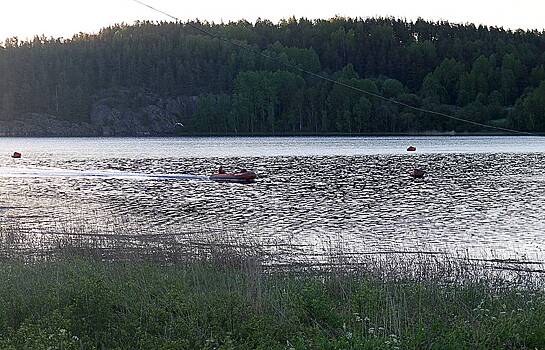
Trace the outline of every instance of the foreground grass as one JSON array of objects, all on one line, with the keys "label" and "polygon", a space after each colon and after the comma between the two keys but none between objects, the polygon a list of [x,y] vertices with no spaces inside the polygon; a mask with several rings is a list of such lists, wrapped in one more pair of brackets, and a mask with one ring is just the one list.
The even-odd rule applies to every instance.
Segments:
[{"label": "foreground grass", "polygon": [[0,349],[545,349],[545,293],[528,287],[515,290],[506,282],[480,281],[452,283],[436,280],[389,280],[359,273],[320,272],[265,272],[255,263],[232,264],[196,263],[167,266],[145,262],[122,263],[108,263],[74,257],[60,262],[28,264],[10,262],[0,265]]}]

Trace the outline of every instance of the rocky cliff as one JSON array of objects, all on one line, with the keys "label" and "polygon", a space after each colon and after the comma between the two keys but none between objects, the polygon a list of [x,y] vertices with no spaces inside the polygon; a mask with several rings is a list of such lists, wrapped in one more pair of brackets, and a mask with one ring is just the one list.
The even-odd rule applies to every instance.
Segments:
[{"label": "rocky cliff", "polygon": [[174,135],[183,130],[184,122],[191,118],[196,111],[197,97],[190,96],[172,97],[162,97],[154,94],[124,90],[102,92],[99,96],[95,96],[88,116],[85,120],[76,121],[45,113],[28,113],[0,121],[0,136],[163,136]]}]

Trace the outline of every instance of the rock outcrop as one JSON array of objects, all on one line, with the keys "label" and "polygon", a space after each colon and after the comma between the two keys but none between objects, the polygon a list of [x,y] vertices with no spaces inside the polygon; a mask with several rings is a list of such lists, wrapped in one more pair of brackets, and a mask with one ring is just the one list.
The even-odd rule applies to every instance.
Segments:
[{"label": "rock outcrop", "polygon": [[0,136],[15,136],[38,137],[47,136],[58,137],[81,136],[98,136],[97,130],[91,124],[84,122],[77,123],[64,120],[48,114],[38,113],[29,113],[10,120],[0,120]]},{"label": "rock outcrop", "polygon": [[194,114],[196,109],[197,97],[191,97],[163,98],[156,95],[143,93],[132,93],[125,91],[118,92],[113,96],[103,97],[93,104],[90,116],[90,123],[96,128],[100,136],[145,136],[174,135],[182,126],[184,122]]},{"label": "rock outcrop", "polygon": [[104,91],[100,96],[96,96],[90,110],[87,121],[71,121],[48,114],[40,113],[27,113],[8,120],[0,120],[0,136],[165,136],[177,134],[183,126],[186,121],[192,117],[196,110],[197,96],[186,96],[165,98],[154,94],[124,90]]}]

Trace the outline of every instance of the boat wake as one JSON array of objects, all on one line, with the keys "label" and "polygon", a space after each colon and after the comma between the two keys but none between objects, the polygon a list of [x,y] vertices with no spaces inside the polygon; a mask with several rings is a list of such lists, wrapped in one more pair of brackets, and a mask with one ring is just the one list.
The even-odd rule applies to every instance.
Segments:
[{"label": "boat wake", "polygon": [[210,180],[209,176],[186,174],[164,174],[132,172],[113,170],[104,171],[100,170],[76,170],[53,168],[33,168],[11,167],[0,167],[0,177],[15,178],[27,177],[32,178],[48,178],[52,177],[73,178],[104,178],[123,179],[143,181],[146,180],[189,180],[206,181]]}]

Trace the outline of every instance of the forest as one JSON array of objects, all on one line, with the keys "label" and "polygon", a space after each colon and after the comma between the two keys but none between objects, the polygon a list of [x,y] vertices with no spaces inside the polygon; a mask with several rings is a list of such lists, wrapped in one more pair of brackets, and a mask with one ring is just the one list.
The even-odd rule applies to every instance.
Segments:
[{"label": "forest", "polygon": [[[184,134],[245,135],[365,134],[444,132],[487,132],[482,127],[418,111],[370,96],[304,73],[291,67],[296,66],[339,82],[413,106],[499,127],[545,133],[545,33],[447,22],[413,21],[391,18],[352,18],[336,17],[327,20],[287,19],[276,23],[266,20],[229,22],[220,24],[196,21],[184,23],[164,22],[139,22],[108,27],[95,34],[78,34],[69,39],[36,36],[31,40],[7,39],[0,43],[0,120],[7,121],[27,113],[43,113],[76,123],[88,121],[92,106],[105,91],[120,90],[138,91],[165,97],[191,96],[195,103],[195,113],[183,116]],[[197,27],[251,49],[243,49],[224,40],[208,36]]]}]

